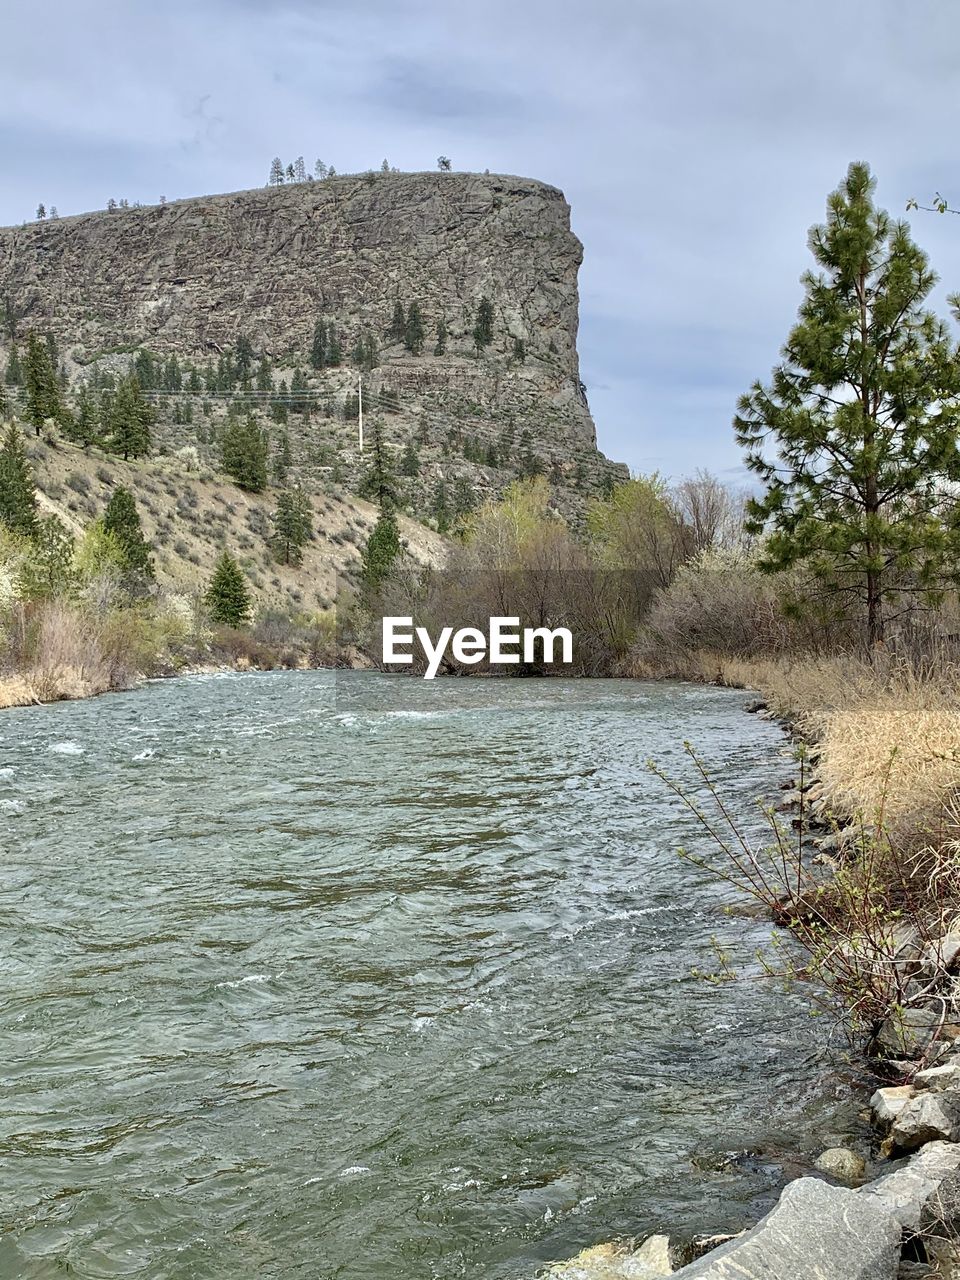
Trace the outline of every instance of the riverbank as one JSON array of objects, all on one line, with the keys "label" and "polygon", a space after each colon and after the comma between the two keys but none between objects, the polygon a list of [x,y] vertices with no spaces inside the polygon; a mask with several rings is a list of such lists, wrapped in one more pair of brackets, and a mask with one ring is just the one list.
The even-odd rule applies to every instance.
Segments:
[{"label": "riverbank", "polygon": [[[751,711],[780,723],[798,745],[797,770],[784,784],[784,799],[770,817],[771,852],[768,858],[730,840],[712,867],[770,910],[775,922],[789,927],[800,953],[783,974],[814,980],[880,1080],[870,1102],[877,1161],[891,1169],[868,1183],[861,1157],[843,1149],[825,1152],[817,1164],[829,1182],[804,1177],[788,1184],[777,1205],[755,1228],[731,1239],[707,1237],[698,1245],[672,1246],[666,1237],[653,1237],[638,1248],[604,1245],[554,1269],[564,1280],[635,1280],[668,1275],[716,1280],[729,1278],[883,1280],[960,1277],[960,807],[960,698],[955,669],[944,661],[917,664],[891,658],[868,662],[848,657],[748,661],[700,651],[666,667],[644,667],[637,675],[679,677],[760,691]],[[702,815],[720,845],[737,833],[714,815]]]},{"label": "riverbank", "polygon": [[163,597],[103,610],[75,602],[52,600],[12,607],[5,620],[0,651],[0,709],[82,699],[133,689],[145,680],[217,671],[257,671],[287,669],[314,669],[342,665],[343,656],[335,641],[333,613],[296,617],[269,611],[249,627],[210,626],[188,601],[175,597]]}]

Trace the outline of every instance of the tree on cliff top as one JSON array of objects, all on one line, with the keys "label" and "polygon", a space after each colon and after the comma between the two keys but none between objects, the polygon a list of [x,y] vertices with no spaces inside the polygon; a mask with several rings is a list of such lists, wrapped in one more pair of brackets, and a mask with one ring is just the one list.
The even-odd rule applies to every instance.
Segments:
[{"label": "tree on cliff top", "polygon": [[930,599],[959,574],[960,530],[944,496],[944,482],[960,480],[957,433],[960,422],[960,361],[944,323],[922,305],[938,279],[903,222],[895,222],[873,202],[875,182],[866,163],[854,163],[828,202],[827,221],[810,229],[809,245],[819,269],[803,275],[805,298],[768,387],[758,382],[740,399],[734,425],[749,468],[766,482],[766,493],[749,504],[749,529],[769,532],[762,564],[771,571],[804,561],[826,588],[856,602],[864,612],[866,637],[872,645],[883,641],[891,606],[905,590]]}]

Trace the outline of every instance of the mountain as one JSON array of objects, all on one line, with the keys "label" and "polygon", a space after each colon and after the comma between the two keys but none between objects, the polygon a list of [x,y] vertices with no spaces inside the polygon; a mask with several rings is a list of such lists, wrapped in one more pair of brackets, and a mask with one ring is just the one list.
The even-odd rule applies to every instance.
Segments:
[{"label": "mountain", "polygon": [[[136,208],[119,208],[0,229],[0,293],[7,321],[0,356],[6,363],[31,329],[48,336],[68,386],[104,386],[134,367],[155,408],[154,445],[159,454],[211,472],[220,467],[218,443],[228,416],[253,413],[269,435],[272,449],[289,459],[288,474],[314,492],[334,490],[344,501],[370,490],[372,462],[397,474],[396,486],[408,516],[444,528],[474,503],[498,492],[519,475],[543,472],[551,478],[557,507],[577,520],[587,498],[627,475],[596,449],[596,432],[579,374],[577,274],[583,249],[570,228],[570,210],[560,190],[531,179],[486,174],[382,172],[329,178]],[[363,394],[366,450],[359,453],[358,395]]]}]

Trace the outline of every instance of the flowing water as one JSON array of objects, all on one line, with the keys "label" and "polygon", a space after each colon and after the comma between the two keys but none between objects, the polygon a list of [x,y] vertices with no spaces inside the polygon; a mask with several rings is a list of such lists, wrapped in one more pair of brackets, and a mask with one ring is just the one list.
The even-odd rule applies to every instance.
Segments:
[{"label": "flowing water", "polygon": [[779,731],[743,713],[744,695],[702,687],[609,681],[433,681],[323,672],[187,678],[85,703],[4,712],[0,718],[0,963],[0,1278],[126,1277],[150,1280],[528,1279],[545,1263],[621,1233],[738,1227],[770,1205],[781,1181],[853,1125],[856,1101],[801,992],[789,996],[768,980],[712,985],[691,976],[715,935],[749,971],[770,925],[726,905],[737,897],[674,852],[701,836],[644,761],[688,777],[682,742],[689,738],[721,778],[730,808],[759,831],[753,797],[772,798],[790,767]]}]

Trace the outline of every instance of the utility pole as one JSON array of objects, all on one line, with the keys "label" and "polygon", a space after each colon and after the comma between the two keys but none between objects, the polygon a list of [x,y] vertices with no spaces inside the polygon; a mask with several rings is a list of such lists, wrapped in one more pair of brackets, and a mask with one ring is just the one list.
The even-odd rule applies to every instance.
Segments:
[{"label": "utility pole", "polygon": [[364,445],[363,422],[362,380],[362,375],[358,372],[358,423],[359,451],[362,455]]}]

